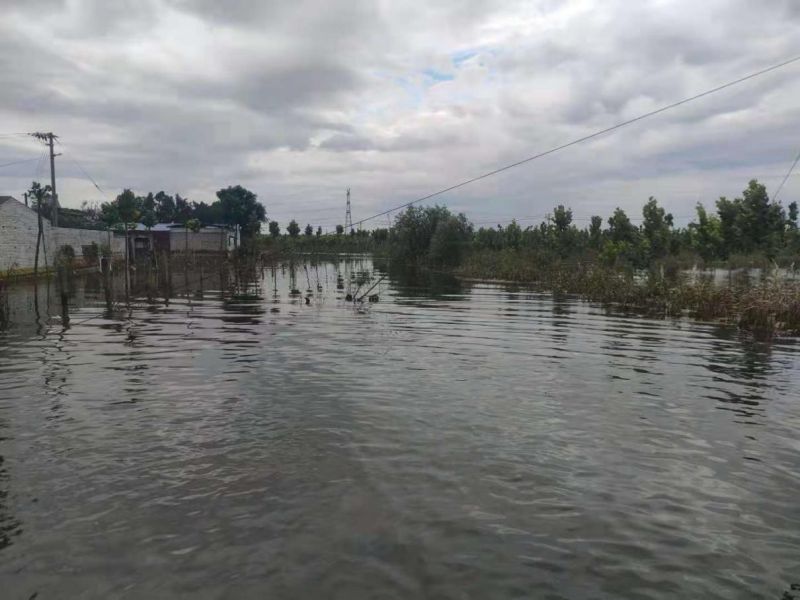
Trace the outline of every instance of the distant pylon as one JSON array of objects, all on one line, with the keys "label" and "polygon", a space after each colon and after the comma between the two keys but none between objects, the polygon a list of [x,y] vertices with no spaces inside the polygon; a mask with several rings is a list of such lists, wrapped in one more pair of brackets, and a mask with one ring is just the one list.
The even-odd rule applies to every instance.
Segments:
[{"label": "distant pylon", "polygon": [[350,188],[348,188],[346,194],[346,208],[345,227],[345,231],[353,231],[353,226],[351,210],[350,193]]}]

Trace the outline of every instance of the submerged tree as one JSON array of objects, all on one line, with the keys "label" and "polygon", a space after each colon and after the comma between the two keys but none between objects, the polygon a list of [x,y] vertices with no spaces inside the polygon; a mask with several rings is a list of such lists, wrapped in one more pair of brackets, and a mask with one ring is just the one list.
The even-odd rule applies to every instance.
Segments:
[{"label": "submerged tree", "polygon": [[721,220],[717,217],[713,215],[709,215],[702,204],[698,203],[696,207],[697,219],[697,223],[692,223],[688,226],[691,233],[692,244],[699,255],[705,260],[710,260],[719,256],[724,239],[721,226]]},{"label": "submerged tree", "polygon": [[589,231],[589,243],[593,248],[598,249],[601,247],[602,239],[602,217],[596,215],[591,217]]},{"label": "submerged tree", "polygon": [[647,242],[649,258],[663,258],[668,252],[670,247],[671,229],[673,221],[672,215],[665,212],[664,208],[660,207],[656,199],[652,195],[644,206],[643,213],[644,220],[642,226],[642,231]]},{"label": "submerged tree", "polygon": [[411,206],[397,216],[393,227],[395,244],[391,250],[400,258],[409,262],[417,262],[429,260],[435,263],[453,265],[459,261],[466,246],[472,237],[472,227],[464,214],[454,215],[445,207],[444,206],[421,207]]}]

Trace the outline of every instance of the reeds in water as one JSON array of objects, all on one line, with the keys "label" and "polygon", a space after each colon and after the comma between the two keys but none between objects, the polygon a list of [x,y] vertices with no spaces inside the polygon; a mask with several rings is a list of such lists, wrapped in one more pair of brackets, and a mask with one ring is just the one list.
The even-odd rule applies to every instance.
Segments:
[{"label": "reeds in water", "polygon": [[719,284],[704,278],[691,278],[678,272],[665,275],[664,268],[656,268],[646,272],[637,272],[604,266],[594,262],[568,261],[511,251],[473,253],[457,271],[463,277],[528,283],[557,293],[576,294],[585,299],[654,316],[669,317],[686,316],[701,320],[727,322],[762,336],[768,337],[779,333],[800,335],[800,282],[785,275],[778,275],[777,269],[757,283],[739,282]]}]

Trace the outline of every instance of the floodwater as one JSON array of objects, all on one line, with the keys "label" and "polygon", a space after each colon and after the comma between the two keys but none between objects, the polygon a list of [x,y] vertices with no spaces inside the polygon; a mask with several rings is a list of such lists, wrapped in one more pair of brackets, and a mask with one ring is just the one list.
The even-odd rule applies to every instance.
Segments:
[{"label": "floodwater", "polygon": [[437,275],[391,275],[375,288],[380,300],[357,309],[343,299],[353,278],[381,271],[364,257],[309,265],[284,265],[248,274],[174,274],[171,293],[136,291],[129,305],[120,300],[120,281],[109,304],[97,275],[74,281],[66,323],[55,290],[39,286],[37,310],[31,285],[7,288],[0,327],[0,592],[2,598],[326,598],[771,599],[800,597],[800,488],[800,347],[794,338],[762,344],[728,327],[684,321],[658,321],[620,314],[573,299],[495,285],[462,283]]}]

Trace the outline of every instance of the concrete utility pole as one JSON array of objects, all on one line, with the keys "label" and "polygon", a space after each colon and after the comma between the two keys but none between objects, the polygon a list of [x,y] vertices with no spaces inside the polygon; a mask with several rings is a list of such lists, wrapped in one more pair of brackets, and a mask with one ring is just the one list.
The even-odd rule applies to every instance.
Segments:
[{"label": "concrete utility pole", "polygon": [[49,146],[52,197],[51,216],[51,223],[54,227],[58,227],[58,216],[59,206],[58,197],[56,189],[55,170],[55,165],[54,160],[56,155],[54,152],[54,140],[59,137],[50,132],[45,133],[39,132],[30,133],[30,135],[44,142]]}]

